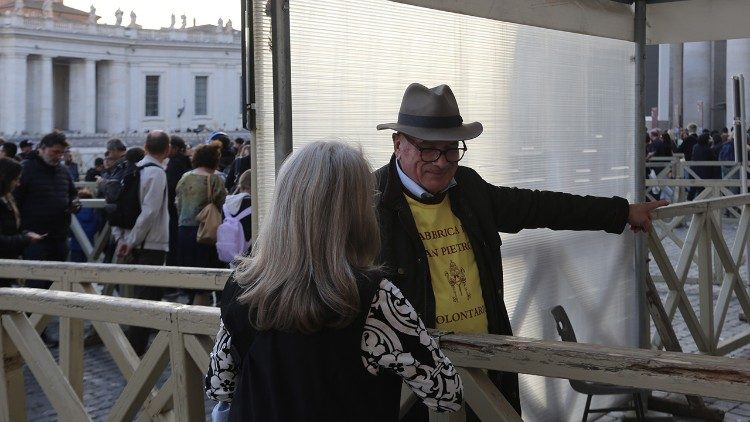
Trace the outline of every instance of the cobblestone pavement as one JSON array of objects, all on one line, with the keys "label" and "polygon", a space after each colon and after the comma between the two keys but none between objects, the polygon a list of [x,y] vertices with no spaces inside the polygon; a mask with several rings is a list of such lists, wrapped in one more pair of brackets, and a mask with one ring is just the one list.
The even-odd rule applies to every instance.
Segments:
[{"label": "cobblestone pavement", "polygon": [[[86,348],[84,359],[84,405],[94,420],[104,420],[119,393],[125,387],[125,382],[105,348],[100,345]],[[57,421],[56,414],[31,373],[26,369],[27,408],[30,421]],[[709,407],[726,411],[725,421],[750,421],[750,403],[723,401],[707,398],[705,400]],[[735,298],[731,303],[722,337],[723,339],[750,329],[750,324],[739,320],[740,307]],[[679,312],[676,313],[674,325],[678,339],[686,352],[696,352],[697,349]],[[685,288],[687,294],[696,309],[698,302],[698,285],[689,283]],[[724,227],[725,238],[731,248],[736,230],[736,224],[726,223]],[[671,260],[676,264],[680,251],[670,240],[664,243]],[[750,359],[750,344],[730,354],[733,358]],[[613,412],[601,417],[598,421],[607,422],[616,421],[627,415],[620,412]],[[684,402],[684,396],[656,392],[655,394]],[[666,295],[668,289],[664,283],[656,283],[663,299]],[[206,399],[207,420],[210,420],[209,412],[214,404]],[[160,379],[159,386],[168,378],[168,367]],[[694,265],[688,277],[697,277],[697,269]],[[658,274],[655,264],[651,262],[651,274]],[[686,228],[676,230],[680,236],[685,237]],[[675,418],[676,421],[694,421],[698,419],[684,418]],[[746,269],[743,265],[743,279],[747,285]],[[718,296],[719,286],[714,287],[714,298]],[[57,358],[57,348],[53,348],[52,352]],[[184,301],[184,296],[177,300]]]}]

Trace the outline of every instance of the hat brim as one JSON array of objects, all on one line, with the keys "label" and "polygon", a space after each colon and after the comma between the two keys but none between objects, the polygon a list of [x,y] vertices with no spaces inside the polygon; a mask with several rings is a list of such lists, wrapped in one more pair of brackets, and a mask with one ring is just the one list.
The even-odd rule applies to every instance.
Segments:
[{"label": "hat brim", "polygon": [[471,122],[473,123],[464,124],[460,126],[449,128],[427,128],[403,125],[398,123],[386,123],[377,125],[377,130],[389,129],[407,134],[416,138],[428,141],[466,141],[477,137],[483,132],[483,125],[479,122]]}]

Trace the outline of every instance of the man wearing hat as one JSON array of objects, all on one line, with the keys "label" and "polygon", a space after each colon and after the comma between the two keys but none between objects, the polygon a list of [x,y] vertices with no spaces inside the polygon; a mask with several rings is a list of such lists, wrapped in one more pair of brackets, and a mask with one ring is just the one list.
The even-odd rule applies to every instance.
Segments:
[{"label": "man wearing hat", "polygon": [[[402,291],[429,327],[448,331],[513,335],[503,297],[503,281],[499,232],[514,233],[526,228],[548,228],[556,230],[601,230],[611,233],[622,233],[627,222],[633,231],[649,231],[651,223],[650,210],[668,204],[664,201],[629,205],[626,199],[617,197],[607,198],[495,186],[488,183],[473,169],[457,165],[467,151],[466,141],[479,137],[484,127],[478,122],[464,124],[455,97],[447,84],[431,88],[415,83],[409,86],[404,94],[397,122],[377,125],[378,130],[391,129],[394,151],[390,163],[376,171],[380,195],[377,205],[381,230],[382,247],[380,261],[385,264],[389,277]],[[517,374],[490,372],[493,381],[520,414]]]},{"label": "man wearing hat", "polygon": [[34,144],[33,142],[27,139],[25,139],[19,142],[19,147],[21,152],[17,154],[18,160],[22,161],[30,157],[33,150]]}]

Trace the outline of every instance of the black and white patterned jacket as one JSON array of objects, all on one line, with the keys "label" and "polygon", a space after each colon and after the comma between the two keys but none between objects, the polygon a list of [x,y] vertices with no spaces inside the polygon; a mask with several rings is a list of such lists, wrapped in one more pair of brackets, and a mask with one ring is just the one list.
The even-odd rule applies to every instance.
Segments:
[{"label": "black and white patterned jacket", "polygon": [[[444,355],[428,332],[412,306],[403,296],[397,287],[384,278],[379,285],[370,307],[361,339],[361,354],[363,366],[372,374],[378,374],[382,370],[389,370],[397,373],[422,401],[430,408],[437,411],[454,411],[460,409],[462,403],[463,389],[461,380],[456,370],[448,358]],[[211,399],[219,401],[232,401],[238,375],[236,358],[230,353],[232,340],[222,321],[210,359],[210,363],[205,382],[207,396]],[[418,354],[431,356],[431,361],[418,361],[414,356],[416,351],[427,352]]]}]

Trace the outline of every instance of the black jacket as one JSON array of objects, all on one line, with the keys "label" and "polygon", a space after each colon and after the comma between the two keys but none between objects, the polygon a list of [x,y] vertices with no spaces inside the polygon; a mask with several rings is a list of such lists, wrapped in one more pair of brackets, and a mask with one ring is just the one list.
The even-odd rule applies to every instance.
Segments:
[{"label": "black jacket", "polygon": [[50,166],[35,152],[27,159],[22,162],[22,170],[19,187],[13,192],[21,215],[21,229],[35,232],[41,234],[48,234],[47,239],[60,240],[67,239],[70,232],[69,228],[72,215],[67,211],[78,194],[68,171],[62,162],[55,166]]},{"label": "black jacket", "polygon": [[232,193],[239,181],[239,177],[247,170],[251,168],[251,160],[250,156],[247,156],[235,159],[231,166],[229,168],[225,182],[225,186],[228,192]]},{"label": "black jacket", "polygon": [[[513,335],[503,298],[504,294],[501,255],[501,240],[498,232],[515,233],[523,229],[544,228],[559,230],[603,230],[610,233],[622,233],[629,213],[628,201],[620,197],[606,198],[495,186],[486,182],[471,168],[459,166],[455,176],[457,184],[449,190],[452,211],[466,229],[477,263],[487,315],[489,334]],[[403,188],[396,170],[395,156],[389,164],[375,171],[380,195],[377,206],[382,242],[379,262],[385,265],[389,278],[412,304],[427,327],[435,328],[435,300],[431,285],[427,258],[412,215],[403,193]],[[517,374],[495,374],[495,379],[510,402],[520,413]]]},{"label": "black jacket", "polygon": [[686,161],[694,160],[693,159],[692,155],[694,146],[697,144],[697,134],[690,134],[679,146],[676,151],[678,153],[683,153]]},{"label": "black jacket", "polygon": [[172,215],[173,209],[176,216],[176,205],[175,207],[176,191],[176,187],[182,176],[192,168],[191,162],[189,157],[185,155],[180,154],[178,155],[170,156],[166,169],[168,192],[168,198],[170,210],[170,215]]},{"label": "black jacket", "polygon": [[21,232],[17,224],[16,216],[11,206],[2,198],[0,198],[0,258],[13,259],[17,259],[23,252],[30,242],[30,238]]},{"label": "black jacket", "polygon": [[369,308],[375,294],[380,277],[360,275],[357,279],[360,298],[359,313],[352,323],[342,329],[324,329],[313,334],[305,334],[275,330],[255,331],[248,321],[248,306],[238,303],[236,299],[243,289],[230,278],[222,294],[221,317],[232,339],[232,353],[238,367],[235,392],[229,416],[229,421],[307,421],[314,422],[347,421],[378,422],[398,420],[402,379],[387,370],[376,376],[371,375],[363,365],[361,347],[362,335]]}]

